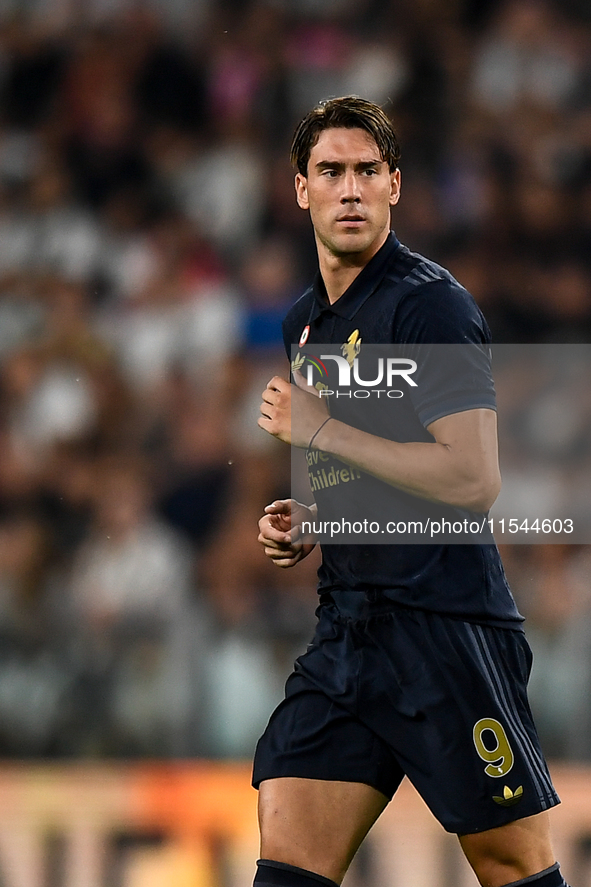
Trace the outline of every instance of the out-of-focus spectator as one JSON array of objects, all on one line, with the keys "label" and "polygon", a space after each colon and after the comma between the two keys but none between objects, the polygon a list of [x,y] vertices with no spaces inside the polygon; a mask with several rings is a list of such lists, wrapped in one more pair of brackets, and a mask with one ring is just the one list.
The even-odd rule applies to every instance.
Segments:
[{"label": "out-of-focus spectator", "polygon": [[205,230],[222,253],[235,261],[253,242],[261,230],[264,205],[263,169],[258,145],[245,136],[214,143],[194,155],[184,168],[178,168],[175,177],[175,193],[185,212]]},{"label": "out-of-focus spectator", "polygon": [[50,17],[45,20],[45,27],[36,26],[27,21],[25,16],[13,14],[6,8],[2,11],[11,19],[3,27],[3,54],[4,60],[2,76],[3,118],[15,133],[24,133],[43,123],[55,109],[58,92],[61,85],[69,50],[67,42],[61,39],[59,33],[51,34]]},{"label": "out-of-focus spectator", "polygon": [[[69,585],[73,649],[72,655],[79,671],[81,696],[91,687],[95,700],[93,722],[105,753],[154,753],[159,748],[186,753],[191,693],[198,679],[188,673],[191,656],[178,656],[181,651],[189,654],[190,648],[184,626],[187,612],[193,612],[194,563],[189,547],[173,530],[158,520],[151,508],[150,478],[136,459],[99,465],[95,481],[95,517],[88,536],[76,554]],[[98,726],[104,721],[104,731]]]},{"label": "out-of-focus spectator", "polygon": [[59,274],[70,280],[81,281],[91,280],[95,274],[100,242],[100,234],[96,219],[84,208],[75,203],[73,198],[70,179],[66,170],[48,163],[32,176],[23,204],[26,210],[6,215],[4,221],[6,240],[3,244],[0,259],[0,268],[5,272],[22,271]]},{"label": "out-of-focus spectator", "polygon": [[95,491],[95,519],[88,538],[79,551],[75,562],[71,586],[73,607],[92,633],[128,622],[136,627],[167,625],[178,613],[190,588],[191,560],[189,551],[166,525],[159,524],[151,510],[150,480],[136,459],[98,467]]},{"label": "out-of-focus spectator", "polygon": [[589,586],[589,551],[573,546],[552,545],[515,553],[507,558],[507,566],[518,600],[528,615],[528,638],[535,657],[529,688],[530,700],[543,745],[550,756],[591,761],[591,748],[588,741],[588,732],[591,727],[591,698],[589,692],[591,681],[591,592]]},{"label": "out-of-focus spectator", "polygon": [[159,467],[157,477],[159,496],[158,500],[159,510],[172,525],[183,531],[200,551],[217,531],[233,487],[237,444],[232,441],[231,428],[233,414],[241,400],[242,386],[234,362],[210,366],[210,375],[201,374],[196,377],[178,370],[169,375],[162,386],[160,395],[161,409],[156,415],[148,435],[148,443]]},{"label": "out-of-focus spectator", "polygon": [[156,221],[150,230],[148,238],[130,245],[131,254],[122,257],[122,263],[116,271],[121,281],[127,279],[127,300],[112,303],[101,316],[100,329],[103,337],[113,345],[128,381],[139,396],[152,392],[176,365],[201,373],[205,365],[220,366],[237,344],[240,326],[240,303],[216,252],[185,215],[174,213]]},{"label": "out-of-focus spectator", "polygon": [[241,271],[241,281],[243,289],[244,315],[243,344],[245,349],[254,355],[262,356],[279,351],[283,354],[282,321],[287,310],[298,296],[302,283],[299,277],[294,249],[288,240],[276,238],[263,241],[253,248],[246,257]]},{"label": "out-of-focus spectator", "polygon": [[53,634],[53,627],[47,603],[47,569],[50,555],[49,536],[40,520],[30,513],[24,512],[0,521],[0,749],[2,754],[22,757],[53,754],[59,751],[59,733],[66,725],[71,676],[59,651],[61,638]]},{"label": "out-of-focus spectator", "polygon": [[476,54],[473,85],[475,99],[485,108],[494,111],[508,111],[527,103],[559,109],[574,93],[580,76],[580,66],[567,23],[553,6],[543,0],[511,0],[502,5],[494,26],[486,34]]}]

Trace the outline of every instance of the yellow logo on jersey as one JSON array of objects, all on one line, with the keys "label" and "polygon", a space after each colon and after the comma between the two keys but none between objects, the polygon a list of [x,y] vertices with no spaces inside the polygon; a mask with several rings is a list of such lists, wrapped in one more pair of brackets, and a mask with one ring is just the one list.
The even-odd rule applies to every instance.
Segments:
[{"label": "yellow logo on jersey", "polygon": [[523,786],[519,786],[514,792],[508,786],[504,786],[503,791],[503,796],[493,796],[493,800],[498,804],[506,807],[515,805],[520,801],[523,795]]},{"label": "yellow logo on jersey", "polygon": [[359,354],[361,345],[361,337],[358,329],[356,329],[349,337],[346,343],[341,346],[341,350],[350,367],[353,367],[353,363],[355,359]]},{"label": "yellow logo on jersey", "polygon": [[294,373],[302,368],[305,362],[305,357],[298,352],[294,358],[291,363],[291,367],[292,373]]}]

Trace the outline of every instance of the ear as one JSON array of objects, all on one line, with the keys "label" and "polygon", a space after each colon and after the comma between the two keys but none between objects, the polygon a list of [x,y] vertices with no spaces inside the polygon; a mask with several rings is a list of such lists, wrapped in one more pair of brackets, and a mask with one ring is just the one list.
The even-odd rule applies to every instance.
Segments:
[{"label": "ear", "polygon": [[390,174],[390,194],[389,201],[391,207],[397,204],[400,198],[401,178],[400,170],[397,170]]},{"label": "ear", "polygon": [[309,209],[307,182],[307,178],[300,173],[297,173],[295,179],[296,199],[299,207],[305,210]]}]

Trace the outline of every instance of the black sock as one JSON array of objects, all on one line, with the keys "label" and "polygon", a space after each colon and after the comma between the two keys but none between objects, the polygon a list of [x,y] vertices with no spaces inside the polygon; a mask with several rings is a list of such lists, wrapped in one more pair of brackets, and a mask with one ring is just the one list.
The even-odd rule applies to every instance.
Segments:
[{"label": "black sock", "polygon": [[257,871],[254,881],[254,887],[292,887],[319,887],[323,885],[327,887],[339,887],[335,882],[323,876],[295,866],[271,860],[262,859],[257,862]]},{"label": "black sock", "polygon": [[540,872],[519,880],[518,880],[504,886],[506,887],[535,887],[568,887],[561,874],[558,861],[554,865]]}]

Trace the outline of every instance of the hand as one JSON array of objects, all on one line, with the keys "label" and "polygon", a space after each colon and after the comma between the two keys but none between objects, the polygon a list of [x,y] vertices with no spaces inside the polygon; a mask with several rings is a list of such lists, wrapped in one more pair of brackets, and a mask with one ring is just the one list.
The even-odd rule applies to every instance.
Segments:
[{"label": "hand", "polygon": [[264,547],[265,555],[271,559],[277,566],[284,568],[292,567],[306,556],[314,549],[316,542],[310,540],[310,535],[302,536],[301,527],[303,521],[311,521],[315,518],[311,509],[293,499],[276,501],[265,507],[265,514],[259,521],[259,533],[258,540]]},{"label": "hand", "polygon": [[295,386],[277,375],[271,379],[262,395],[263,399],[260,409],[262,415],[258,420],[258,425],[272,435],[285,442],[305,449],[316,432],[329,415],[326,401],[315,388],[308,386],[300,371],[294,373]]}]

